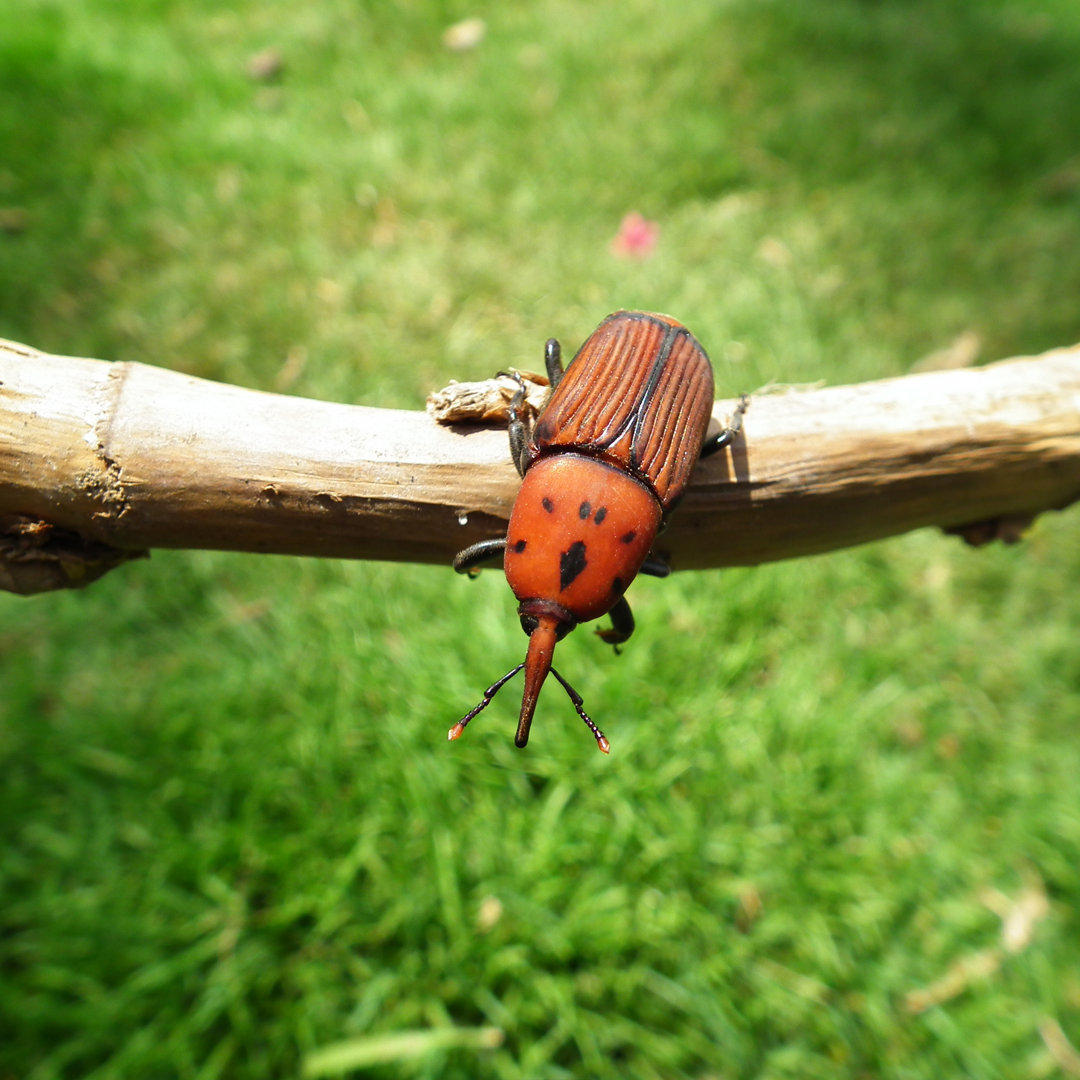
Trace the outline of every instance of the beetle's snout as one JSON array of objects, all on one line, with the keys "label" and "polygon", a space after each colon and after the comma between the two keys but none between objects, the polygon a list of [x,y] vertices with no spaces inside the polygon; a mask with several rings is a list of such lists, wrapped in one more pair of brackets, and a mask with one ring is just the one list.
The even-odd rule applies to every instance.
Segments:
[{"label": "beetle's snout", "polygon": [[560,641],[578,625],[578,621],[570,611],[553,600],[537,598],[523,600],[519,605],[518,612],[522,629],[529,637],[543,624],[550,624],[554,629],[556,641]]},{"label": "beetle's snout", "polygon": [[529,642],[525,664],[525,684],[519,721],[514,744],[519,748],[525,747],[528,742],[531,726],[540,691],[551,668],[555,644],[558,639],[559,622],[554,616],[538,616],[535,627],[529,633]]}]

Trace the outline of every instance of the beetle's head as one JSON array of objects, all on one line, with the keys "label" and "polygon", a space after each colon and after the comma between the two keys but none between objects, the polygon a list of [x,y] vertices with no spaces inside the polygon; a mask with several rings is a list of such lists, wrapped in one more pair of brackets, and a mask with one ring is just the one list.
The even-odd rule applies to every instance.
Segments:
[{"label": "beetle's head", "polygon": [[577,620],[562,607],[550,601],[528,600],[518,605],[522,628],[529,637],[526,659],[486,690],[480,703],[449,730],[448,739],[455,740],[462,734],[466,725],[487,706],[501,687],[524,667],[525,673],[525,686],[514,744],[521,749],[527,745],[538,697],[549,671],[565,689],[578,714],[590,729],[601,751],[608,754],[610,747],[607,739],[583,709],[583,699],[551,665],[555,644],[577,625]]}]

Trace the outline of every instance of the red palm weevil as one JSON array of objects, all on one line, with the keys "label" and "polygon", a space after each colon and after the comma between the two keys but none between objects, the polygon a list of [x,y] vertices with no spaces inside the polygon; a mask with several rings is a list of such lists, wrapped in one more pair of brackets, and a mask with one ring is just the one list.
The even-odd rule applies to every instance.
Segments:
[{"label": "red palm weevil", "polygon": [[611,613],[612,627],[596,631],[605,642],[617,647],[631,636],[635,622],[623,593],[639,571],[663,578],[670,570],[651,550],[654,538],[683,493],[697,459],[732,442],[748,403],[744,395],[727,428],[706,440],[713,402],[713,373],[705,350],[683,325],[665,315],[621,310],[605,319],[582,346],[564,373],[558,340],[548,340],[544,355],[552,393],[531,428],[522,416],[525,389],[521,382],[508,410],[510,451],[523,481],[512,510],[506,537],[482,541],[459,552],[453,563],[457,572],[468,572],[501,555],[523,629],[529,637],[526,659],[487,689],[480,703],[449,729],[448,739],[456,740],[508,680],[525,668],[525,686],[515,741],[519,749],[527,744],[538,695],[549,671],[563,687],[604,754],[610,743],[583,709],[583,699],[552,665],[555,644],[579,624]]}]

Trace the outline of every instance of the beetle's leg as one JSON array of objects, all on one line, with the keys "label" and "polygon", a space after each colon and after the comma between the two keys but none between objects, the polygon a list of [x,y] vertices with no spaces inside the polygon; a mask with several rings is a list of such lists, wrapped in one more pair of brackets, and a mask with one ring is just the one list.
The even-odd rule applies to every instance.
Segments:
[{"label": "beetle's leg", "polygon": [[549,671],[565,689],[578,714],[592,733],[600,750],[606,754],[610,752],[610,744],[602,732],[583,709],[583,699],[571,685],[552,667]]},{"label": "beetle's leg", "polygon": [[744,394],[740,396],[739,403],[726,427],[720,432],[706,440],[701,451],[701,457],[707,457],[730,444],[741,429],[743,416],[749,405],[749,396]]},{"label": "beetle's leg", "polygon": [[652,576],[660,578],[665,578],[671,574],[671,567],[660,557],[654,554],[650,554],[645,560],[640,568],[640,572]]},{"label": "beetle's leg", "polygon": [[506,544],[506,538],[492,538],[475,543],[457,553],[453,561],[454,570],[460,573],[467,573],[471,576],[475,576],[481,568],[481,564],[492,560],[497,556],[502,557]]},{"label": "beetle's leg", "polygon": [[619,652],[618,646],[625,642],[633,633],[635,626],[633,615],[625,597],[621,597],[609,612],[612,622],[612,627],[605,629],[597,629],[596,633],[603,641],[615,647],[615,652]]},{"label": "beetle's leg", "polygon": [[524,381],[520,373],[516,371],[501,371],[498,375],[512,378],[519,384],[508,406],[508,433],[512,460],[520,475],[524,476],[528,460],[528,427],[522,416],[522,408],[526,399],[526,389]]},{"label": "beetle's leg", "polygon": [[507,682],[525,666],[522,662],[486,689],[481,702],[452,727],[448,731],[448,740],[453,741],[460,737],[468,723],[487,707],[496,694]]},{"label": "beetle's leg", "polygon": [[561,360],[561,347],[558,339],[552,338],[547,341],[545,348],[545,364],[550,386],[552,390],[556,388],[564,375],[564,371]]}]

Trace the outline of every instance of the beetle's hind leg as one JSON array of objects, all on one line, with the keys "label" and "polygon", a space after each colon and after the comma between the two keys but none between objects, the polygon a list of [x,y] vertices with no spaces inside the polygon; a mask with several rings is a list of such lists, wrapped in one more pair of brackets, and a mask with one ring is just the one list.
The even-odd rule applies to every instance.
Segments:
[{"label": "beetle's hind leg", "polygon": [[714,436],[707,438],[701,449],[701,457],[710,456],[731,443],[741,429],[743,417],[748,408],[750,399],[748,395],[744,394],[740,396],[739,402],[726,427]]},{"label": "beetle's hind leg", "polygon": [[552,390],[556,389],[564,374],[564,370],[561,360],[561,347],[559,341],[555,338],[551,338],[545,343],[545,364],[550,386]]},{"label": "beetle's hind leg", "polygon": [[476,576],[482,567],[484,563],[491,562],[497,557],[502,559],[507,542],[505,538],[492,538],[475,543],[457,553],[453,561],[453,567],[457,573],[467,573],[471,576]]},{"label": "beetle's hind leg", "polygon": [[604,629],[597,629],[596,633],[604,642],[613,646],[618,655],[619,646],[627,641],[635,629],[635,622],[629,605],[625,597],[621,597],[609,611],[612,622],[612,627]]}]

